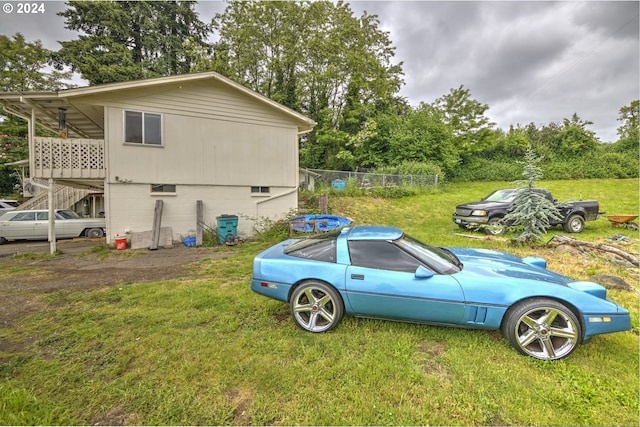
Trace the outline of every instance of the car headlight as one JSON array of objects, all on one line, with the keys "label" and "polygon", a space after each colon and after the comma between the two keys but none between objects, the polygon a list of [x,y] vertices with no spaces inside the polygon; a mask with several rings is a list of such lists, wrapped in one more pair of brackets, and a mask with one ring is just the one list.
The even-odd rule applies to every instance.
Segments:
[{"label": "car headlight", "polygon": [[475,210],[470,214],[473,216],[486,216],[487,214],[488,213],[484,210]]}]

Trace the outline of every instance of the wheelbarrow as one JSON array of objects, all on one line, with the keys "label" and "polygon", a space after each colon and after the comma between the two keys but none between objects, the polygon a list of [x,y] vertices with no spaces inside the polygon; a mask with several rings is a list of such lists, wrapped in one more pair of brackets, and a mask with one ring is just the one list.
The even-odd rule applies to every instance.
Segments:
[{"label": "wheelbarrow", "polygon": [[607,215],[607,219],[610,221],[612,226],[623,226],[629,229],[634,230],[638,230],[639,227],[637,223],[631,221],[636,219],[640,215],[616,214],[611,215]]}]

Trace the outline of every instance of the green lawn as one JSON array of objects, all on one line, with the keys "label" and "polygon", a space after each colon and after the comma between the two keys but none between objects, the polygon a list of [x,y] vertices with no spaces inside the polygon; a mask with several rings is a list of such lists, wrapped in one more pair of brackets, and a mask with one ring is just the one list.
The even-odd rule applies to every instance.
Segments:
[{"label": "green lawn", "polygon": [[[211,252],[232,251],[234,257],[205,260],[191,266],[191,278],[142,284],[130,283],[90,292],[61,291],[38,297],[48,310],[0,330],[0,424],[83,425],[93,424],[184,425],[588,425],[597,426],[638,425],[639,370],[638,293],[611,290],[609,295],[632,312],[633,331],[595,337],[564,360],[546,363],[519,355],[498,333],[358,319],[346,317],[334,332],[312,335],[295,327],[286,304],[260,297],[249,289],[252,258],[270,243],[248,243],[232,248],[211,248]],[[360,224],[385,224],[403,227],[411,234],[437,245],[491,247],[523,255],[539,254],[550,260],[550,269],[586,279],[598,271],[618,274],[637,287],[638,275],[615,267],[600,259],[574,258],[547,248],[514,248],[504,239],[475,239],[463,236],[450,219],[456,203],[475,200],[509,183],[450,184],[422,195],[394,200],[330,197],[331,212],[348,216]],[[638,213],[638,180],[543,182],[560,199],[597,199],[608,213]],[[579,238],[600,243],[618,233],[637,239],[638,232],[613,227],[604,219],[589,223]],[[462,232],[478,237],[483,234]]]}]

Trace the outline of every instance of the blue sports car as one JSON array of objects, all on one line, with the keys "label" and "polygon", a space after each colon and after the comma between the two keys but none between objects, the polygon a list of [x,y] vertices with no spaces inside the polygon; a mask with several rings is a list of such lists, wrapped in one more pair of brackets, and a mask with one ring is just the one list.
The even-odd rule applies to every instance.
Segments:
[{"label": "blue sports car", "polygon": [[357,226],[333,231],[308,239],[290,239],[261,252],[254,260],[251,289],[257,293],[289,304],[292,317],[299,327],[310,332],[324,332],[335,328],[345,314],[361,317],[481,329],[500,329],[508,341],[522,354],[545,360],[561,359],[571,354],[579,344],[595,335],[630,330],[630,312],[607,299],[605,288],[593,282],[579,282],[546,269],[546,261],[538,257],[523,258],[496,251],[481,249],[432,247],[406,235],[398,228],[382,226]]}]

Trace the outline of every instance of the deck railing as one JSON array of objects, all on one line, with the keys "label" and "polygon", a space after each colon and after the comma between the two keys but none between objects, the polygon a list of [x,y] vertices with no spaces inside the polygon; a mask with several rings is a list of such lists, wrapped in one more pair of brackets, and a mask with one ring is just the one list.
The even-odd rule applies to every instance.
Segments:
[{"label": "deck railing", "polygon": [[43,137],[34,137],[34,144],[31,159],[31,176],[38,178],[69,179],[104,179],[106,175],[105,145],[104,140],[88,139],[67,139]]}]

